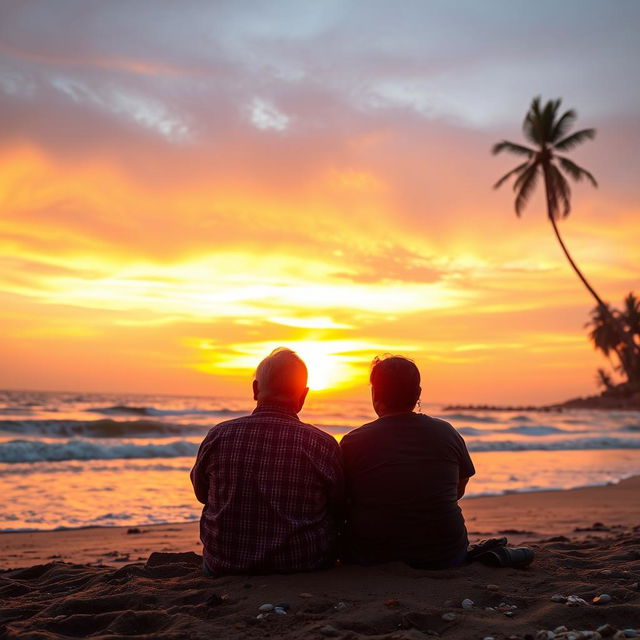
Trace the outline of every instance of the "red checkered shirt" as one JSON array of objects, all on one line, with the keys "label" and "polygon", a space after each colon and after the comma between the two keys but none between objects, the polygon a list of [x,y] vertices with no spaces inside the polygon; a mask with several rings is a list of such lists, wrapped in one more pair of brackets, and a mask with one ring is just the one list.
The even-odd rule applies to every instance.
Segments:
[{"label": "red checkered shirt", "polygon": [[343,494],[343,474],[340,448],[333,437],[313,426],[301,422],[296,414],[278,405],[260,403],[251,415],[224,422],[212,428],[201,444],[191,477],[197,499],[204,504],[200,525],[204,559],[210,570],[223,572],[290,571],[315,569],[330,565],[335,557],[337,522],[342,510]]}]

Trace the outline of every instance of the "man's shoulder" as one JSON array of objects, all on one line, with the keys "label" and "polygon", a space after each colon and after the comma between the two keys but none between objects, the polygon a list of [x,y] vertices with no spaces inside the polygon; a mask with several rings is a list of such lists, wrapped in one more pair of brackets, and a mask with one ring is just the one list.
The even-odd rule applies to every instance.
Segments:
[{"label": "man's shoulder", "polygon": [[206,440],[223,435],[226,432],[240,428],[248,424],[249,415],[245,415],[220,422],[215,424],[210,427],[205,438]]},{"label": "man's shoulder", "polygon": [[255,413],[221,422],[211,428],[208,435],[212,436],[232,436],[237,431],[258,429],[275,424],[291,429],[291,438],[299,438],[331,448],[337,448],[338,445],[334,437],[314,425],[300,421],[297,417],[284,414],[276,417]]},{"label": "man's shoulder", "polygon": [[431,425],[436,428],[447,430],[455,430],[455,428],[447,421],[441,418],[436,417],[428,415],[419,414],[423,419]]},{"label": "man's shoulder", "polygon": [[444,438],[450,438],[457,439],[461,437],[454,426],[444,419],[428,415],[418,414],[418,416],[424,424],[426,428],[428,428],[433,436]]},{"label": "man's shoulder", "polygon": [[353,429],[342,438],[342,444],[348,444],[352,442],[362,441],[371,438],[375,438],[378,433],[389,429],[393,430],[398,424],[405,424],[409,423],[430,429],[432,433],[444,436],[447,435],[455,436],[458,432],[450,423],[443,419],[427,415],[414,413],[410,417],[408,421],[406,417],[394,417],[380,418]]},{"label": "man's shoulder", "polygon": [[298,426],[304,431],[302,431],[309,439],[332,449],[338,448],[338,444],[335,438],[330,434],[322,430],[318,427],[314,425],[300,421]]},{"label": "man's shoulder", "polygon": [[359,427],[356,427],[343,436],[341,441],[341,445],[348,444],[362,439],[363,438],[373,437],[378,429],[380,429],[382,424],[380,418],[364,424]]}]

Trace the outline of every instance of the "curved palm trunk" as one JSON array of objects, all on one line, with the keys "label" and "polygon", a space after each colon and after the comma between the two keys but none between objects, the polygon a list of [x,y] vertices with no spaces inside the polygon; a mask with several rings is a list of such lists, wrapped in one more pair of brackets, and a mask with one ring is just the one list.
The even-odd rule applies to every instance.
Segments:
[{"label": "curved palm trunk", "polygon": [[590,284],[580,270],[572,258],[562,239],[554,217],[551,202],[551,196],[548,175],[548,168],[544,166],[543,171],[548,212],[548,216],[557,239],[566,257],[576,274],[590,293],[594,298],[604,314],[615,328],[622,340],[628,345],[630,349],[631,358],[623,358],[616,348],[616,352],[629,382],[635,382],[636,375],[633,361],[640,361],[640,349],[633,339],[625,329],[617,318],[612,314],[607,306]]}]

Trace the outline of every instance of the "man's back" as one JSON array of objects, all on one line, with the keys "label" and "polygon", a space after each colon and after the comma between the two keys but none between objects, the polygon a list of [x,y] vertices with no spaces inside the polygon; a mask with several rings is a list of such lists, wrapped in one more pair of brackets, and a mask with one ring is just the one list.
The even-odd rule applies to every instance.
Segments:
[{"label": "man's back", "polygon": [[411,412],[383,417],[349,433],[342,442],[349,505],[347,537],[354,557],[365,562],[377,562],[389,560],[404,560],[413,564],[428,566],[445,566],[463,552],[467,543],[464,521],[457,503],[459,481],[476,473],[463,440],[448,422]]},{"label": "man's back", "polygon": [[197,498],[205,504],[201,521],[201,537],[204,547],[204,559],[210,569],[216,571],[291,571],[319,568],[328,564],[333,558],[336,530],[333,512],[339,509],[342,498],[342,468],[339,448],[334,438],[314,427],[300,422],[295,413],[275,404],[260,404],[252,415],[225,422],[212,429],[203,442],[191,475]]}]

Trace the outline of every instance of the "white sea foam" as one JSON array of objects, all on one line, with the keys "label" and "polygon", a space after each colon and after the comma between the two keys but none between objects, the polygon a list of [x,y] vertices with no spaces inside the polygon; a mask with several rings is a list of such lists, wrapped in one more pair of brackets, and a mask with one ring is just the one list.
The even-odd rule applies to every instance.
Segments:
[{"label": "white sea foam", "polygon": [[0,462],[7,463],[18,463],[48,461],[129,459],[142,458],[168,458],[194,456],[199,448],[197,443],[180,440],[165,444],[135,444],[131,443],[107,444],[85,440],[69,440],[65,442],[56,443],[28,440],[14,440],[0,444]]}]

